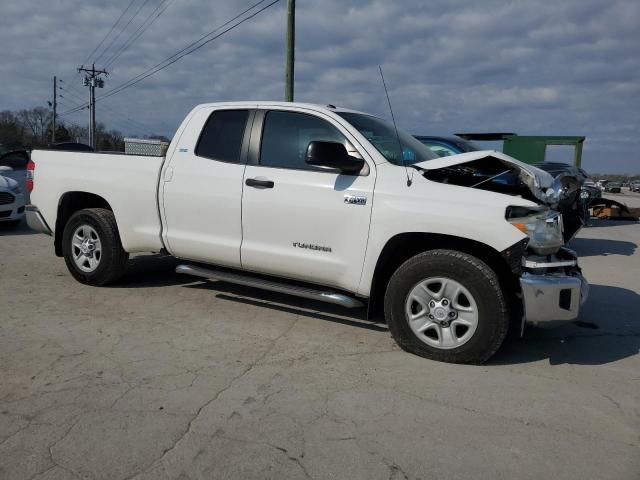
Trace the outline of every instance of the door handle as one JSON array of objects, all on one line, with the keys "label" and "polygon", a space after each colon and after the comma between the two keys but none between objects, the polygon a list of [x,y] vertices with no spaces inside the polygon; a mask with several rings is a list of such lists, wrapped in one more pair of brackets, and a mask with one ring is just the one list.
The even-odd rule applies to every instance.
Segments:
[{"label": "door handle", "polygon": [[269,180],[265,180],[254,178],[247,178],[244,183],[248,186],[261,189],[268,188],[273,188],[274,186],[274,182]]}]

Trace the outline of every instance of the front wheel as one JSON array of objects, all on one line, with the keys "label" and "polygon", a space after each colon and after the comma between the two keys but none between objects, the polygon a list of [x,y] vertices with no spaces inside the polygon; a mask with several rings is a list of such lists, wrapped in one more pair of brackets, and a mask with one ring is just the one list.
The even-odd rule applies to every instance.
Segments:
[{"label": "front wheel", "polygon": [[82,283],[97,286],[105,285],[113,282],[122,276],[126,268],[128,257],[122,246],[114,215],[110,210],[100,208],[82,209],[73,214],[65,225],[63,236],[63,253],[66,264],[71,274]]},{"label": "front wheel", "polygon": [[483,363],[495,353],[502,343],[507,333],[509,321],[508,304],[504,297],[497,275],[483,262],[470,254],[449,250],[433,250],[419,254],[402,264],[390,279],[385,296],[385,315],[392,336],[403,349],[417,355],[439,361],[458,363]]}]

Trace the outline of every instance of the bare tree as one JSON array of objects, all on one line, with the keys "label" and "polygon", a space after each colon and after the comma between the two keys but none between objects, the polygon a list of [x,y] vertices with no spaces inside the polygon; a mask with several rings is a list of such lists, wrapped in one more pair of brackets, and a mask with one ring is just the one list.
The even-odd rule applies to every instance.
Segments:
[{"label": "bare tree", "polygon": [[31,137],[27,142],[35,146],[46,145],[47,143],[47,134],[49,130],[49,126],[51,119],[51,114],[48,109],[41,107],[37,107],[29,110],[22,110],[18,113],[18,117],[29,132]]},{"label": "bare tree", "polygon": [[[5,147],[29,147],[40,148],[48,146],[51,135],[51,111],[44,107],[38,107],[31,109],[25,109],[18,111],[0,111],[0,143]],[[56,138],[60,141],[70,141],[84,143],[88,142],[89,132],[88,127],[64,122],[64,119],[58,119],[56,129]],[[124,151],[124,141],[123,134],[116,130],[110,130],[100,122],[97,126],[98,148],[101,150]],[[151,135],[147,138],[167,140],[165,136]]]},{"label": "bare tree", "polygon": [[24,131],[24,127],[17,117],[15,113],[11,111],[2,111],[0,114],[0,143],[11,146],[21,145],[23,143]]},{"label": "bare tree", "polygon": [[67,131],[69,135],[70,140],[74,142],[81,142],[85,141],[86,142],[89,136],[89,128],[86,126],[82,126],[75,124],[66,124]]}]

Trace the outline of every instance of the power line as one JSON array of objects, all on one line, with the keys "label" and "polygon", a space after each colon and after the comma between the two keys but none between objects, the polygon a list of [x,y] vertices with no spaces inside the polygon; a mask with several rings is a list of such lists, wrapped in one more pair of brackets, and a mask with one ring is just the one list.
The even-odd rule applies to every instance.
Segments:
[{"label": "power line", "polygon": [[[68,92],[73,91],[75,94],[83,96],[84,91],[80,89],[80,82],[77,83],[68,81],[59,77],[59,84],[60,82],[59,88],[64,89]],[[77,76],[80,76],[80,72],[76,71],[76,75],[71,79],[75,81]],[[84,98],[82,101],[85,102]]]},{"label": "power line", "polygon": [[[76,102],[69,98],[61,94],[59,96],[58,104],[63,106],[64,104],[65,108],[71,109],[71,107],[76,108],[80,107],[80,108],[84,108],[86,107],[82,107]],[[59,117],[62,114],[58,114]]]},{"label": "power line", "polygon": [[[133,78],[123,83],[109,92],[101,98],[115,94],[114,90],[119,89],[122,87],[127,88],[150,75],[144,75],[156,69],[152,74],[165,68],[181,58],[180,54],[188,50],[204,40],[205,39],[255,8],[267,0],[260,0],[243,11],[231,19],[207,33],[177,52]],[[204,45],[204,43],[197,47],[198,48]],[[255,12],[254,15],[261,12]],[[252,17],[247,17],[247,20]],[[216,37],[210,40],[212,40],[219,37]],[[275,3],[280,0],[276,0]],[[227,32],[222,32],[222,34]],[[130,83],[131,85],[126,85]]]},{"label": "power line", "polygon": [[114,43],[120,36],[126,30],[133,20],[150,0],[144,0],[143,2],[133,15],[129,19],[128,21],[115,37],[114,37],[98,56],[94,61],[94,63],[99,61],[111,47]]},{"label": "power line", "polygon": [[[135,133],[141,131],[145,132],[148,134],[156,134],[153,130],[139,123],[128,117],[124,117],[117,112],[113,110],[107,108],[103,105],[102,107],[108,111],[102,113],[110,118],[109,125],[112,125],[116,127],[121,127],[121,130],[127,130],[131,133]],[[77,125],[75,122],[68,121],[69,124],[73,125]],[[60,101],[58,103],[60,104],[65,103]],[[78,111],[74,113],[81,113]]]},{"label": "power line", "polygon": [[64,116],[75,113],[88,108],[90,104],[86,103],[82,105],[77,107],[70,108],[70,109],[58,114],[59,117]]},{"label": "power line", "polygon": [[100,42],[94,49],[87,57],[83,63],[88,63],[91,58],[97,51],[102,45],[115,28],[126,13],[131,7],[136,0],[130,0],[130,2],[124,11],[120,15],[116,21],[111,27],[110,29]]},{"label": "power line", "polygon": [[274,0],[245,18],[227,28],[213,37],[203,41],[202,40],[228,25],[238,18],[259,5],[265,2],[265,0],[261,0],[238,15],[202,37],[158,64],[133,78],[121,84],[97,99],[100,100],[107,98],[120,92],[130,87],[168,67],[182,58],[194,52],[244,23],[280,1],[281,0]]},{"label": "power line", "polygon": [[79,113],[83,110],[88,109],[88,104],[87,106],[75,107],[71,108],[63,113],[59,113],[57,117],[61,117],[71,115],[75,113]]},{"label": "power line", "polygon": [[[128,38],[119,48],[107,61],[104,68],[109,68],[141,35],[163,14],[174,0],[161,0],[160,2],[147,18]],[[158,12],[155,17],[151,17],[157,12]]]},{"label": "power line", "polygon": [[81,110],[85,109],[89,107],[89,103],[88,102],[82,105],[68,110],[58,114],[58,116],[63,116],[74,113]]},{"label": "power line", "polygon": [[[194,52],[213,41],[264,11],[279,2],[281,0],[273,0],[269,3],[211,38],[207,38],[265,2],[267,0],[261,0],[247,8],[237,15],[214,29],[167,58],[133,78],[121,84],[96,100],[102,100],[118,93],[130,87],[168,67],[182,58]],[[86,103],[80,107],[73,108],[58,115],[67,115],[78,111],[86,107],[89,103]]]},{"label": "power line", "polygon": [[142,130],[146,131],[146,129],[142,129],[132,123],[128,122],[117,114],[107,111],[102,114],[112,119],[108,123],[111,128],[118,128],[124,131],[128,131],[131,133]]},{"label": "power line", "polygon": [[[76,100],[80,104],[73,108],[66,111],[58,115],[64,115],[85,109],[85,108],[89,108],[90,103],[86,99],[86,91],[80,88],[79,84],[69,82],[59,78],[59,89],[67,94],[71,94]],[[76,80],[74,79],[81,74],[81,71],[77,70],[76,76],[72,77],[72,80]],[[85,85],[83,80],[83,85]]]},{"label": "power line", "polygon": [[83,103],[87,101],[83,98],[82,98],[80,94],[75,92],[75,91],[65,88],[59,84],[58,89],[62,91],[66,94],[68,95],[72,95],[75,99],[77,102],[79,99],[80,103]]},{"label": "power line", "polygon": [[[111,112],[119,117],[122,121],[127,122],[137,130],[143,130],[148,133],[152,134],[156,133],[152,128],[139,121],[135,120],[116,110],[101,103],[101,107],[106,110]],[[65,101],[58,101],[59,104],[63,103],[68,106],[69,110],[76,109],[82,110],[88,108],[77,103],[78,95],[72,94],[74,93],[61,87],[57,87],[67,94],[71,93],[74,97],[72,102],[71,97],[67,97],[62,94],[58,95]],[[84,99],[80,99],[80,103],[84,102]]]},{"label": "power line", "polygon": [[113,114],[118,115],[123,122],[127,122],[131,125],[136,129],[145,131],[151,134],[157,133],[147,125],[143,123],[133,119],[115,110],[111,107],[107,107],[107,106],[103,104],[100,106]]},{"label": "power line", "polygon": [[[166,9],[172,0],[167,3],[167,0],[160,0],[160,1],[147,17],[128,37],[110,56],[105,63],[105,68],[106,68],[113,64],[117,58],[129,48],[131,44],[141,36],[146,30]],[[153,15],[160,10],[160,12],[154,18]]]}]

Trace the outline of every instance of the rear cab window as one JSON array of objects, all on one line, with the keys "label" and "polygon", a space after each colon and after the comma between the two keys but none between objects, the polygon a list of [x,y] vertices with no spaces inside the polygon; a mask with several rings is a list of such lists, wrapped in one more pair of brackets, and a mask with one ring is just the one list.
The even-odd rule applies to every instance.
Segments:
[{"label": "rear cab window", "polygon": [[207,120],[203,128],[195,150],[196,155],[202,157],[218,161],[230,163],[242,163],[241,152],[247,121],[249,114],[249,110],[217,110],[212,113]]}]

